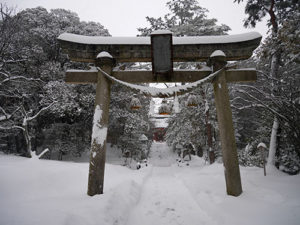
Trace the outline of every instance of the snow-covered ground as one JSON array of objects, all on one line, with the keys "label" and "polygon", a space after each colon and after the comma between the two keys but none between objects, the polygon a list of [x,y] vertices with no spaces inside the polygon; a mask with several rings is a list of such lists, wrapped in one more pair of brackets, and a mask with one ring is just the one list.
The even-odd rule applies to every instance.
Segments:
[{"label": "snow-covered ground", "polygon": [[171,150],[165,142],[153,142],[151,148],[150,147],[149,159],[149,163],[153,165],[155,167],[159,167],[170,166],[176,162],[176,156]]},{"label": "snow-covered ground", "polygon": [[86,195],[88,175],[88,163],[63,162],[43,160],[35,160],[0,154],[0,225],[138,225],[146,225],[151,224],[164,225],[172,225],[176,224],[185,225],[201,224],[224,225],[300,225],[300,175],[290,176],[277,171],[267,171],[267,176],[264,178],[262,168],[241,168],[241,173],[244,193],[238,197],[226,196],[225,185],[222,164],[207,165],[200,159],[194,156],[189,167],[183,164],[179,167],[175,161],[175,157],[164,143],[153,143],[149,166],[136,171],[123,166],[107,164],[105,174],[104,195],[90,197]]}]

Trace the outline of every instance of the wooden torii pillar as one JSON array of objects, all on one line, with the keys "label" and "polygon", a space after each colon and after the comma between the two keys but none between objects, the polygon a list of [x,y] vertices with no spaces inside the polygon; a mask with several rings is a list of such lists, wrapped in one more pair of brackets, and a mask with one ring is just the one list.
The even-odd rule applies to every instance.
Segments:
[{"label": "wooden torii pillar", "polygon": [[[95,102],[95,109],[93,125],[93,132],[91,143],[91,153],[89,169],[88,185],[88,189],[87,194],[91,196],[98,194],[103,194],[104,176],[105,167],[106,149],[106,140],[108,124],[109,114],[110,96],[111,82],[104,77],[99,71],[97,74],[97,82]],[[99,53],[96,58],[95,65],[103,69],[106,73],[111,74],[114,65],[114,61],[111,55]],[[101,135],[104,137],[97,137]]]},{"label": "wooden torii pillar", "polygon": [[[149,37],[124,37],[120,38],[112,37],[90,37],[66,33],[57,37],[64,52],[69,55],[70,59],[74,61],[93,63],[110,75],[122,81],[133,83],[183,82],[193,82],[205,78],[213,71],[209,70],[173,70],[173,68],[165,74],[158,71],[127,71],[113,70],[114,62],[156,62],[153,59],[153,46]],[[169,56],[172,62],[195,62],[208,61],[215,71],[221,68],[226,64],[226,60],[233,61],[246,59],[250,57],[261,41],[261,35],[256,32],[251,32],[245,34],[237,35],[190,37],[172,37],[167,44],[171,47]],[[225,172],[226,188],[228,195],[239,196],[242,192],[242,188],[232,119],[232,115],[227,85],[228,82],[251,82],[256,80],[256,69],[228,69],[222,71],[213,82],[215,98],[220,134]],[[110,97],[110,82],[98,70],[80,71],[71,70],[66,72],[65,82],[75,84],[97,83],[95,110],[101,110],[101,115],[96,122],[94,117],[94,125],[104,132],[106,137],[108,122],[108,116]],[[92,137],[92,141],[90,165],[88,191],[88,195],[103,194],[105,160],[106,142],[106,138],[99,142],[96,137]],[[157,48],[164,49],[168,49],[158,43]],[[154,35],[162,34],[159,32]]]},{"label": "wooden torii pillar", "polygon": [[[232,114],[227,84],[226,79],[226,71],[223,71],[214,79],[213,84],[214,92],[217,115],[222,151],[224,167],[224,171],[226,183],[226,189],[228,195],[237,196],[242,193],[242,188],[238,161],[238,157],[235,138],[234,134],[234,130],[232,118]],[[213,68],[213,72],[214,72],[222,68],[226,65],[226,57],[224,53],[219,51],[215,51],[211,57],[209,63]]]}]

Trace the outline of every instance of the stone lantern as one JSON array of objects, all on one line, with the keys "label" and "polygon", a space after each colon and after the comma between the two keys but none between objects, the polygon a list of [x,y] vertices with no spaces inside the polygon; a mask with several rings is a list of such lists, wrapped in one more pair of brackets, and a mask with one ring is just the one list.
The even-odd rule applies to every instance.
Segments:
[{"label": "stone lantern", "polygon": [[130,103],[130,109],[133,110],[137,110],[141,108],[142,107],[140,102],[138,98],[135,96],[133,96]]},{"label": "stone lantern", "polygon": [[193,94],[191,94],[188,96],[187,103],[186,105],[190,107],[196,107],[198,104],[196,96]]},{"label": "stone lantern", "polygon": [[162,115],[170,115],[171,111],[171,109],[166,100],[164,98],[162,102],[162,103],[159,109],[159,114]]}]

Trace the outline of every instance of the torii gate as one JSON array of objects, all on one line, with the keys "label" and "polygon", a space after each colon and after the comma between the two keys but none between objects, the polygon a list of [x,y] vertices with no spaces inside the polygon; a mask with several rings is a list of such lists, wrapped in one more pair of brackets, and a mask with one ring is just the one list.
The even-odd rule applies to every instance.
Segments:
[{"label": "torii gate", "polygon": [[[227,195],[238,196],[242,193],[242,189],[234,131],[227,82],[250,82],[256,80],[256,69],[224,69],[227,60],[232,61],[241,60],[249,58],[260,43],[262,37],[259,33],[253,32],[237,35],[186,37],[172,37],[172,33],[167,31],[152,32],[151,37],[105,37],[85,36],[67,33],[61,34],[58,38],[62,49],[73,61],[94,63],[100,69],[96,71],[66,71],[65,82],[75,84],[97,83],[95,106],[95,114],[99,114],[94,122],[101,130],[103,136],[101,142],[93,141],[96,137],[92,138],[88,186],[88,195],[103,194],[106,145],[106,139],[108,123],[111,81],[107,78],[133,83],[184,82],[194,82],[208,77],[213,72],[218,71],[218,75],[212,80],[214,91],[223,157]],[[152,62],[152,71],[146,71],[112,70],[117,62]],[[173,62],[200,62],[205,60],[213,70],[173,70]]]}]

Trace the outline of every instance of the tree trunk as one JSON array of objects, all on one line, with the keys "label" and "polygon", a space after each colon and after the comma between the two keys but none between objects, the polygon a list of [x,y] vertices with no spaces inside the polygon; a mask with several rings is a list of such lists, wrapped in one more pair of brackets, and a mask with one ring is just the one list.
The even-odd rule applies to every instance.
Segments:
[{"label": "tree trunk", "polygon": [[277,143],[277,134],[279,126],[279,123],[277,117],[274,117],[274,119],[272,129],[270,141],[269,152],[267,165],[270,166],[274,166],[275,164],[275,158]]},{"label": "tree trunk", "polygon": [[215,161],[215,154],[213,148],[212,130],[212,127],[210,121],[210,113],[207,99],[204,90],[202,90],[201,93],[205,103],[205,120],[207,136],[208,154],[210,164],[214,163]]},{"label": "tree trunk", "polygon": [[24,128],[23,132],[25,139],[26,143],[27,155],[30,159],[32,156],[32,149],[31,138],[29,134],[28,128],[27,121],[24,123],[23,124],[23,128]]},{"label": "tree trunk", "polygon": [[[270,140],[269,153],[267,165],[270,166],[275,166],[275,157],[277,145],[277,134],[279,126],[280,126],[277,116],[275,114],[274,118],[273,123]],[[278,76],[279,64],[281,54],[280,51],[276,51],[272,56],[271,63],[270,78],[271,76],[271,95],[273,98],[276,94],[277,92],[276,88],[277,89],[276,85],[275,80]]]}]

